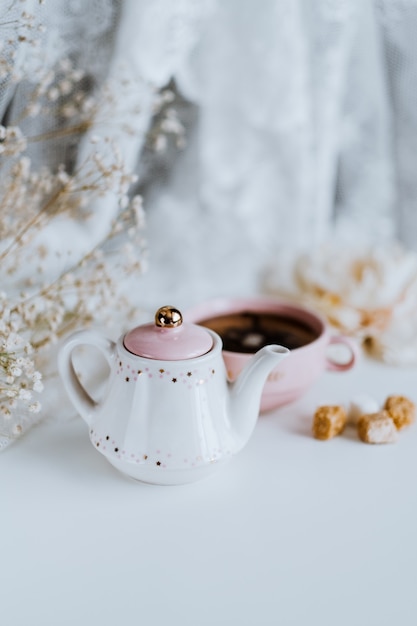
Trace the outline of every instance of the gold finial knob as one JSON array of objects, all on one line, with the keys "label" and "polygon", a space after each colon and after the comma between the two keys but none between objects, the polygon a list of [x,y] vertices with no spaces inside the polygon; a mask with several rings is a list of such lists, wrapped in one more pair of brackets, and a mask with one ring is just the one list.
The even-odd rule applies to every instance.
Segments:
[{"label": "gold finial knob", "polygon": [[157,327],[172,328],[177,327],[181,325],[183,321],[182,316],[179,310],[171,306],[164,306],[159,308],[155,315],[155,323]]}]

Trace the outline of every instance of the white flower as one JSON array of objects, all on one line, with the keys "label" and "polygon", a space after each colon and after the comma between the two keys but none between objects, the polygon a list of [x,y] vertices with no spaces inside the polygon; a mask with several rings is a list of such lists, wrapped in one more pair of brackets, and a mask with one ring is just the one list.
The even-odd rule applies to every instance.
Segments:
[{"label": "white flower", "polygon": [[4,351],[8,352],[12,352],[17,349],[21,345],[23,340],[22,339],[18,334],[14,332],[10,332],[10,334],[4,339],[2,343]]},{"label": "white flower", "polygon": [[19,436],[22,434],[23,430],[22,426],[19,424],[15,424],[12,429],[12,434],[15,436]]},{"label": "white flower", "polygon": [[54,102],[59,98],[60,94],[59,89],[55,87],[51,87],[49,90],[47,95],[49,100],[52,102]]},{"label": "white flower", "polygon": [[154,144],[154,148],[157,153],[160,153],[165,151],[167,147],[168,142],[166,136],[162,134],[159,134],[155,139]]},{"label": "white flower", "polygon": [[60,82],[59,86],[59,90],[62,95],[67,95],[71,93],[73,86],[71,81],[66,79],[65,79]]},{"label": "white flower", "polygon": [[33,386],[33,390],[39,393],[43,391],[44,387],[43,383],[40,381],[36,381]]},{"label": "white flower", "polygon": [[[313,252],[303,254],[295,260],[291,271],[286,272],[294,279],[291,286],[287,281],[285,293],[302,301],[323,313],[332,325],[345,333],[357,336],[371,352],[392,363],[417,363],[417,255],[395,244],[379,246],[341,246],[338,242],[325,245]],[[276,274],[269,279],[269,290],[282,295],[280,287],[284,282],[284,277],[280,277],[280,270],[278,266]]]},{"label": "white flower", "polygon": [[27,108],[27,113],[29,117],[33,117],[37,116],[40,112],[41,108],[41,104],[38,102],[34,102],[36,103],[30,103]]},{"label": "white flower", "polygon": [[21,388],[18,393],[18,395],[19,399],[24,400],[29,400],[32,398],[32,394],[30,390],[22,388]]},{"label": "white flower", "polygon": [[72,69],[69,75],[72,81],[73,80],[75,82],[79,82],[85,75],[85,71],[81,69]]},{"label": "white flower", "polygon": [[10,408],[4,405],[0,405],[0,413],[3,417],[5,419],[10,419],[12,414]]}]

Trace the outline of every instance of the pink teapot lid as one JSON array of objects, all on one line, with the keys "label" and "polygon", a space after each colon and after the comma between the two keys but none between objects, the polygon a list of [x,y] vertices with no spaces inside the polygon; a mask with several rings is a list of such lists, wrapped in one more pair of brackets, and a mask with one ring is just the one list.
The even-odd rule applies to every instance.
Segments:
[{"label": "pink teapot lid", "polygon": [[124,338],[124,347],[134,355],[152,359],[172,361],[177,360],[191,359],[205,354],[212,348],[213,342],[212,338],[208,331],[199,325],[183,323],[181,312],[171,306],[163,306],[155,313],[155,322],[139,326],[128,332]]}]

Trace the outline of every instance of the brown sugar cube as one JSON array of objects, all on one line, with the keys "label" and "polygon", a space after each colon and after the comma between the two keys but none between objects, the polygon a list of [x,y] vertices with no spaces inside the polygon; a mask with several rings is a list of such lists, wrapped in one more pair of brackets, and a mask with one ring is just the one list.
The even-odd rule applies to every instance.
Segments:
[{"label": "brown sugar cube", "polygon": [[358,435],[361,440],[366,443],[372,444],[393,443],[397,441],[398,437],[398,433],[393,420],[387,411],[383,410],[376,413],[364,415],[358,420]]},{"label": "brown sugar cube", "polygon": [[415,406],[413,402],[404,396],[392,395],[387,398],[385,403],[384,408],[389,414],[393,420],[396,427],[399,430],[413,423],[415,419]]},{"label": "brown sugar cube", "polygon": [[341,433],[346,425],[347,417],[345,410],[342,406],[335,405],[333,406],[319,406],[315,412],[313,422],[313,434],[316,439],[323,440],[328,440]]}]

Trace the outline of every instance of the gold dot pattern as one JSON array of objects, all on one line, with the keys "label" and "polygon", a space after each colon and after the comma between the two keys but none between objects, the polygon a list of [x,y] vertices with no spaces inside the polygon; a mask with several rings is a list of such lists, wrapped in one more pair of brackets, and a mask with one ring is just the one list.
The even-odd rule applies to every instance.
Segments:
[{"label": "gold dot pattern", "polygon": [[159,449],[152,451],[140,452],[120,447],[115,439],[109,434],[102,436],[92,428],[90,431],[91,440],[95,447],[105,455],[112,456],[139,465],[145,465],[160,469],[166,469],[184,467],[196,467],[210,463],[210,464],[217,463],[219,459],[232,454],[230,449],[214,448],[204,454],[199,454],[194,457],[177,457],[170,451],[166,451]]}]

